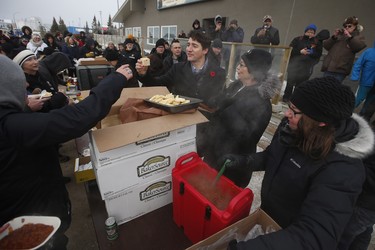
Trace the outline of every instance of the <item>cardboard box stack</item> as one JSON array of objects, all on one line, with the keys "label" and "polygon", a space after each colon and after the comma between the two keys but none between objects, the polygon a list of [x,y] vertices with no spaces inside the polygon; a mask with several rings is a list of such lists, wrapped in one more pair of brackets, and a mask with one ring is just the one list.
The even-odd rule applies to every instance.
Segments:
[{"label": "cardboard box stack", "polygon": [[196,124],[208,121],[199,111],[189,114],[173,114],[124,124],[120,124],[117,113],[127,98],[148,98],[156,94],[164,94],[169,92],[165,87],[151,87],[149,88],[128,88],[124,90],[119,100],[113,106],[106,120],[111,122],[103,121],[106,125],[101,129],[90,131],[90,152],[96,178],[101,196],[106,205],[108,216],[114,216],[119,225],[172,202],[172,178],[171,173],[177,159],[181,156],[196,151]]}]

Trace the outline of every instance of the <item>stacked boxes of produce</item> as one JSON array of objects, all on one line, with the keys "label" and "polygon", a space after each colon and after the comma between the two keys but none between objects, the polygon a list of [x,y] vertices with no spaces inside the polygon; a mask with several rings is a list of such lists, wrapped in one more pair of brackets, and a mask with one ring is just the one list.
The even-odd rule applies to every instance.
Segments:
[{"label": "stacked boxes of produce", "polygon": [[[196,124],[208,121],[199,111],[188,114],[173,114],[107,127],[90,132],[90,152],[96,178],[101,196],[106,205],[108,215],[116,218],[118,224],[121,224],[168,204],[172,202],[172,178],[171,173],[177,159],[183,155],[196,151]],[[139,98],[148,98],[157,93],[150,93],[150,89],[143,88],[122,93],[130,95],[134,94]]]}]

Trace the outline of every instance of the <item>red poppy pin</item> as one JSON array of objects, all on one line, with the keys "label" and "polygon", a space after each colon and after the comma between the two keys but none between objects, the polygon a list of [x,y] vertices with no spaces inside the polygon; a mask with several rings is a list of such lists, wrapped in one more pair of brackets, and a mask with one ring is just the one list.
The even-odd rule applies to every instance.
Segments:
[{"label": "red poppy pin", "polygon": [[210,74],[211,77],[215,77],[216,73],[213,71],[211,71]]}]

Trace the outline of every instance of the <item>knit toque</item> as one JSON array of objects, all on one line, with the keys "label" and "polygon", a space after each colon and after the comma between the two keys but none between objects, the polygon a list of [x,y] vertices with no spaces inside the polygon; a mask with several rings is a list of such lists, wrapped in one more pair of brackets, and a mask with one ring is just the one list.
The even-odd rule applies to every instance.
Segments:
[{"label": "knit toque", "polygon": [[350,118],[352,115],[354,108],[355,98],[353,93],[349,87],[342,84],[334,77],[323,77],[309,80],[302,83],[295,89],[290,100],[290,102],[296,106],[302,113],[317,121],[322,122],[333,123]]},{"label": "knit toque", "polygon": [[26,96],[26,81],[24,73],[20,66],[7,57],[0,55],[0,89],[1,87],[0,96],[0,107],[10,108],[14,108],[18,110],[23,110],[26,104],[25,100]]},{"label": "knit toque", "polygon": [[25,49],[27,50],[24,50],[18,53],[13,59],[13,61],[22,67],[23,63],[28,59],[31,57],[35,56],[35,55],[31,50]]}]

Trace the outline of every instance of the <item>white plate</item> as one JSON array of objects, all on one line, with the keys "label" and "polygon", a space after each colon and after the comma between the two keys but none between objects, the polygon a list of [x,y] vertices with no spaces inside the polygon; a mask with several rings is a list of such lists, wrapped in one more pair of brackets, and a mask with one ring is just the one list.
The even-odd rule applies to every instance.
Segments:
[{"label": "white plate", "polygon": [[31,94],[27,96],[29,97],[27,98],[40,98],[41,94]]},{"label": "white plate", "polygon": [[61,223],[60,219],[58,217],[48,216],[22,216],[20,217],[14,218],[14,219],[8,222],[6,222],[10,224],[8,228],[3,232],[0,235],[0,239],[1,239],[8,235],[10,232],[22,227],[24,224],[31,223],[35,224],[38,223],[53,226],[53,230],[44,241],[39,245],[31,249],[36,249],[44,245],[52,236],[57,230],[59,227]]}]

